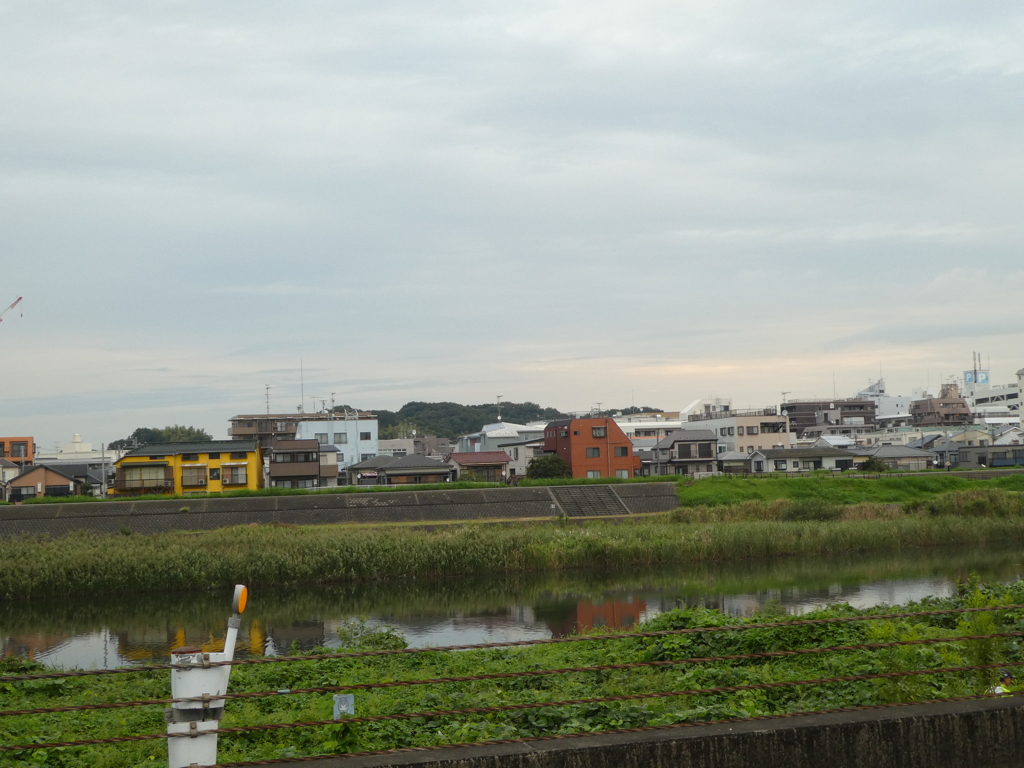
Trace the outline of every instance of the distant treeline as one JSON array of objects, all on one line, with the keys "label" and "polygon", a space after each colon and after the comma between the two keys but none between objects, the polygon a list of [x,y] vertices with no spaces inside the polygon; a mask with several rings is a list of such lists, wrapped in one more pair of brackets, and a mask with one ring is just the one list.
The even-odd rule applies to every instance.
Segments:
[{"label": "distant treeline", "polygon": [[[429,402],[412,401],[402,406],[398,411],[371,410],[377,415],[380,437],[384,439],[411,437],[414,428],[418,435],[432,434],[441,437],[453,438],[481,430],[485,424],[498,421],[499,407],[502,421],[522,424],[532,421],[562,419],[569,415],[555,408],[541,406],[532,402],[515,403],[510,402],[464,405],[452,402]],[[604,411],[603,415],[633,412],[654,412],[660,410],[646,406]],[[338,406],[335,410],[342,411],[351,406]]]}]

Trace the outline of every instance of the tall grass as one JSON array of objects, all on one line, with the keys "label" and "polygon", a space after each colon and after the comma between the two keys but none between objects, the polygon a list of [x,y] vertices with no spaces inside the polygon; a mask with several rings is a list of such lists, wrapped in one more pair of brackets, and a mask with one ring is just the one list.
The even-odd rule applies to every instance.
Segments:
[{"label": "tall grass", "polygon": [[9,600],[39,596],[219,588],[240,582],[256,585],[309,584],[366,580],[380,581],[506,573],[555,572],[588,567],[610,568],[708,562],[809,553],[823,554],[860,551],[893,552],[911,547],[992,542],[1024,542],[1024,518],[917,515],[888,520],[852,520],[823,523],[763,521],[679,525],[664,518],[618,524],[593,524],[585,527],[550,525],[504,527],[475,525],[427,531],[402,528],[303,527],[289,528],[249,526],[191,534],[109,536],[81,533],[54,540],[21,538],[0,542],[0,595]]}]

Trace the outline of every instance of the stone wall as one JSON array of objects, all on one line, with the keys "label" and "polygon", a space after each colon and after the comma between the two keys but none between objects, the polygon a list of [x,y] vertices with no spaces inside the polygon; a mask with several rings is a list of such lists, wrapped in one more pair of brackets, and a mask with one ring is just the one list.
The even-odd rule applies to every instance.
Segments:
[{"label": "stone wall", "polygon": [[[0,535],[37,534],[61,535],[80,530],[114,533],[124,530],[145,534],[171,530],[198,530],[250,524],[279,524],[302,525],[341,523],[421,523],[480,520],[505,520],[550,518],[562,510],[548,487],[473,489],[471,490],[397,491],[218,498],[196,497],[165,501],[112,501],[87,503],[0,506]],[[577,488],[613,488],[631,514],[667,511],[679,506],[674,483],[632,483],[603,486],[573,486]]]},{"label": "stone wall", "polygon": [[367,768],[379,766],[417,766],[421,768],[739,768],[983,768],[1016,768],[1024,764],[1024,702],[1020,696],[1006,699],[929,704],[855,712],[815,715],[706,726],[664,728],[625,734],[610,734],[500,745],[455,748],[388,755],[319,760],[300,764],[320,768]]}]

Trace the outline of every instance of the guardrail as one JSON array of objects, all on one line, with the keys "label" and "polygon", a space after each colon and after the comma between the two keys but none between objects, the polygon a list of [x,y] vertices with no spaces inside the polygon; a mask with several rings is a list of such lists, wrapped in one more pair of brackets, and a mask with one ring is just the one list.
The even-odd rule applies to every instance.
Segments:
[{"label": "guardrail", "polygon": [[[471,650],[608,641],[636,640],[764,629],[791,628],[1002,611],[1024,611],[1024,604],[1020,604],[682,628],[669,630],[569,636],[556,638],[417,648],[386,649],[297,656],[232,659],[239,615],[245,608],[246,590],[237,586],[224,653],[203,653],[197,647],[172,650],[172,663],[120,668],[0,676],[0,686],[34,681],[168,671],[172,679],[172,697],[0,711],[0,718],[153,706],[168,706],[168,732],[60,741],[0,745],[0,753],[20,753],[94,745],[167,740],[170,768],[183,768],[190,765],[249,766],[337,757],[394,754],[405,749],[346,753],[216,764],[216,737],[276,730],[424,719],[623,702],[830,685],[871,680],[885,680],[1023,667],[1024,661],[1010,661],[754,683],[570,699],[355,716],[351,696],[353,692],[402,687],[441,685],[486,680],[504,680],[620,670],[663,668],[743,660],[763,660],[810,655],[864,651],[1024,637],[1024,630],[840,645],[609,664],[493,672],[460,676],[381,681],[227,693],[231,667],[405,655],[441,654]],[[313,694],[335,694],[335,714],[333,719],[218,727],[225,706],[229,701]],[[912,704],[997,698],[1011,694],[1002,690],[973,695],[778,714],[600,731],[604,733],[619,733],[819,714],[881,709]],[[416,749],[438,749],[485,744],[503,744],[594,735],[592,729],[523,738],[444,744]]]}]

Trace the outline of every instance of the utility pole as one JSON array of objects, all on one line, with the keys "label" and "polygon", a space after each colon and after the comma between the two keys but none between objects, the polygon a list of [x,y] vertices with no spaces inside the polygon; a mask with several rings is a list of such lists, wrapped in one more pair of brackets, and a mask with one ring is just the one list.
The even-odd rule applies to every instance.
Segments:
[{"label": "utility pole", "polygon": [[269,417],[270,414],[269,391],[271,387],[268,383],[265,387],[266,408],[266,412]]},{"label": "utility pole", "polygon": [[501,422],[501,401],[502,395],[498,394],[497,397],[497,417],[499,422]]}]

